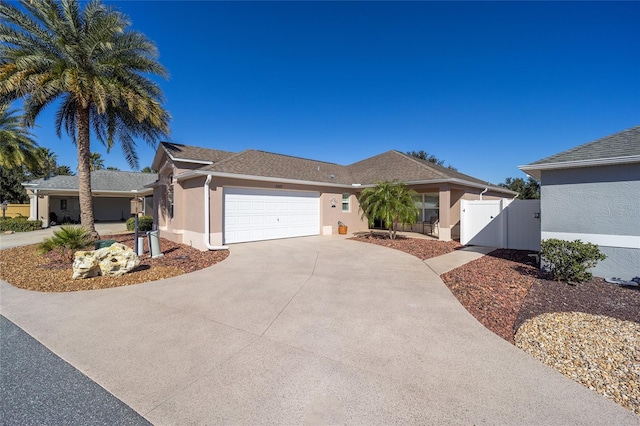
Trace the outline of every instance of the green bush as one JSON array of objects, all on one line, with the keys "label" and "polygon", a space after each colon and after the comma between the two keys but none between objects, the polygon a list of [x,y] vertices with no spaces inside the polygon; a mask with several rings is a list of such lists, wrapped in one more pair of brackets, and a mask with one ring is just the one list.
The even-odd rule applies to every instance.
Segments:
[{"label": "green bush", "polygon": [[597,245],[590,243],[584,243],[580,240],[570,241],[555,239],[542,240],[540,254],[542,259],[547,263],[553,279],[570,283],[583,282],[592,278],[592,274],[586,270],[593,267],[600,261],[606,259],[606,255],[602,253]]},{"label": "green bush", "polygon": [[[153,216],[140,216],[138,219],[138,230],[144,232],[152,230],[153,220]],[[126,226],[127,230],[132,231],[135,229],[135,217],[132,217],[126,220]]]},{"label": "green bush", "polygon": [[42,221],[38,220],[29,220],[22,216],[21,217],[11,218],[0,218],[0,231],[6,231],[25,232],[30,231],[37,230],[42,228]]},{"label": "green bush", "polygon": [[93,241],[90,234],[83,226],[61,226],[60,229],[54,232],[52,237],[44,239],[38,246],[39,250],[42,252],[48,252],[56,248],[60,250],[65,258],[71,259],[74,251],[85,248]]}]

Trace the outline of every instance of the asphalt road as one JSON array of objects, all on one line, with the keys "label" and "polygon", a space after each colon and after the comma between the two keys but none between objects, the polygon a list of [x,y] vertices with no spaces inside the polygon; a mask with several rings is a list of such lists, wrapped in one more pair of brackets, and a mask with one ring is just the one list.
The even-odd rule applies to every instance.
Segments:
[{"label": "asphalt road", "polygon": [[0,315],[0,368],[1,372],[0,389],[0,421],[2,425],[51,425],[55,424],[74,425],[147,425],[151,424],[121,401],[49,350],[5,317]]}]

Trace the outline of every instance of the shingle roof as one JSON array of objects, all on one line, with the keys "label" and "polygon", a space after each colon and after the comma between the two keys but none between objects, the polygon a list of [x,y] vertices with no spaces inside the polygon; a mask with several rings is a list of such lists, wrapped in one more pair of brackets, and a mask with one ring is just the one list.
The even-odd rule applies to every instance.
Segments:
[{"label": "shingle roof", "polygon": [[161,142],[160,146],[165,149],[168,154],[175,160],[184,160],[210,162],[217,162],[236,154],[232,152],[206,148],[166,142]]},{"label": "shingle roof", "polygon": [[602,138],[598,139],[537,161],[530,164],[531,165],[577,161],[615,158],[635,156],[640,156],[640,125]]},{"label": "shingle roof", "polygon": [[[144,186],[152,183],[157,180],[157,174],[153,173],[143,173],[122,171],[102,170],[98,170],[91,173],[91,179],[92,191],[129,192],[133,190],[141,190]],[[22,185],[28,184],[29,188],[60,190],[78,190],[78,176],[54,176],[47,179],[38,179],[26,182]]]},{"label": "shingle roof", "polygon": [[437,180],[458,179],[484,185],[489,183],[451,169],[437,165],[427,161],[418,159],[394,150],[392,150],[347,166],[358,183],[367,184],[374,183],[377,181],[388,181],[397,180],[407,182]]},{"label": "shingle roof", "polygon": [[337,164],[255,150],[247,150],[210,165],[202,167],[198,170],[252,176],[271,177],[325,183],[348,184],[354,183],[348,168]]}]

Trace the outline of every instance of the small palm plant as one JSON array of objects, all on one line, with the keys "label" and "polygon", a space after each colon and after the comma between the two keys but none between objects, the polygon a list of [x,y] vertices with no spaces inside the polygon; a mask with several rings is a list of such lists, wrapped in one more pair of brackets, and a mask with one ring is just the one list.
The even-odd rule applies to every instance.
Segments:
[{"label": "small palm plant", "polygon": [[418,194],[413,190],[407,187],[405,183],[396,181],[377,182],[375,187],[364,189],[359,197],[360,207],[362,211],[362,218],[367,217],[369,221],[369,225],[372,226],[375,219],[381,220],[385,225],[389,231],[389,236],[392,240],[396,238],[396,230],[394,225],[398,223],[414,224],[417,220],[419,210],[416,204]]},{"label": "small palm plant", "polygon": [[61,226],[60,229],[54,232],[52,237],[46,239],[38,245],[38,247],[41,253],[49,252],[55,249],[59,249],[63,257],[68,260],[72,260],[74,251],[85,248],[87,246],[92,242],[91,234],[82,226]]}]

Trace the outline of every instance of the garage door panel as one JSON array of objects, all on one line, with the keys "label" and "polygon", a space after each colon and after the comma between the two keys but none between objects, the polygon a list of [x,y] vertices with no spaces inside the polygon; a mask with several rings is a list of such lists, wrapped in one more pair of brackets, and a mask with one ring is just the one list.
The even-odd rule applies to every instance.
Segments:
[{"label": "garage door panel", "polygon": [[320,226],[319,207],[319,192],[304,192],[231,188],[224,188],[224,239],[225,243],[241,242],[314,235],[318,235]]}]

